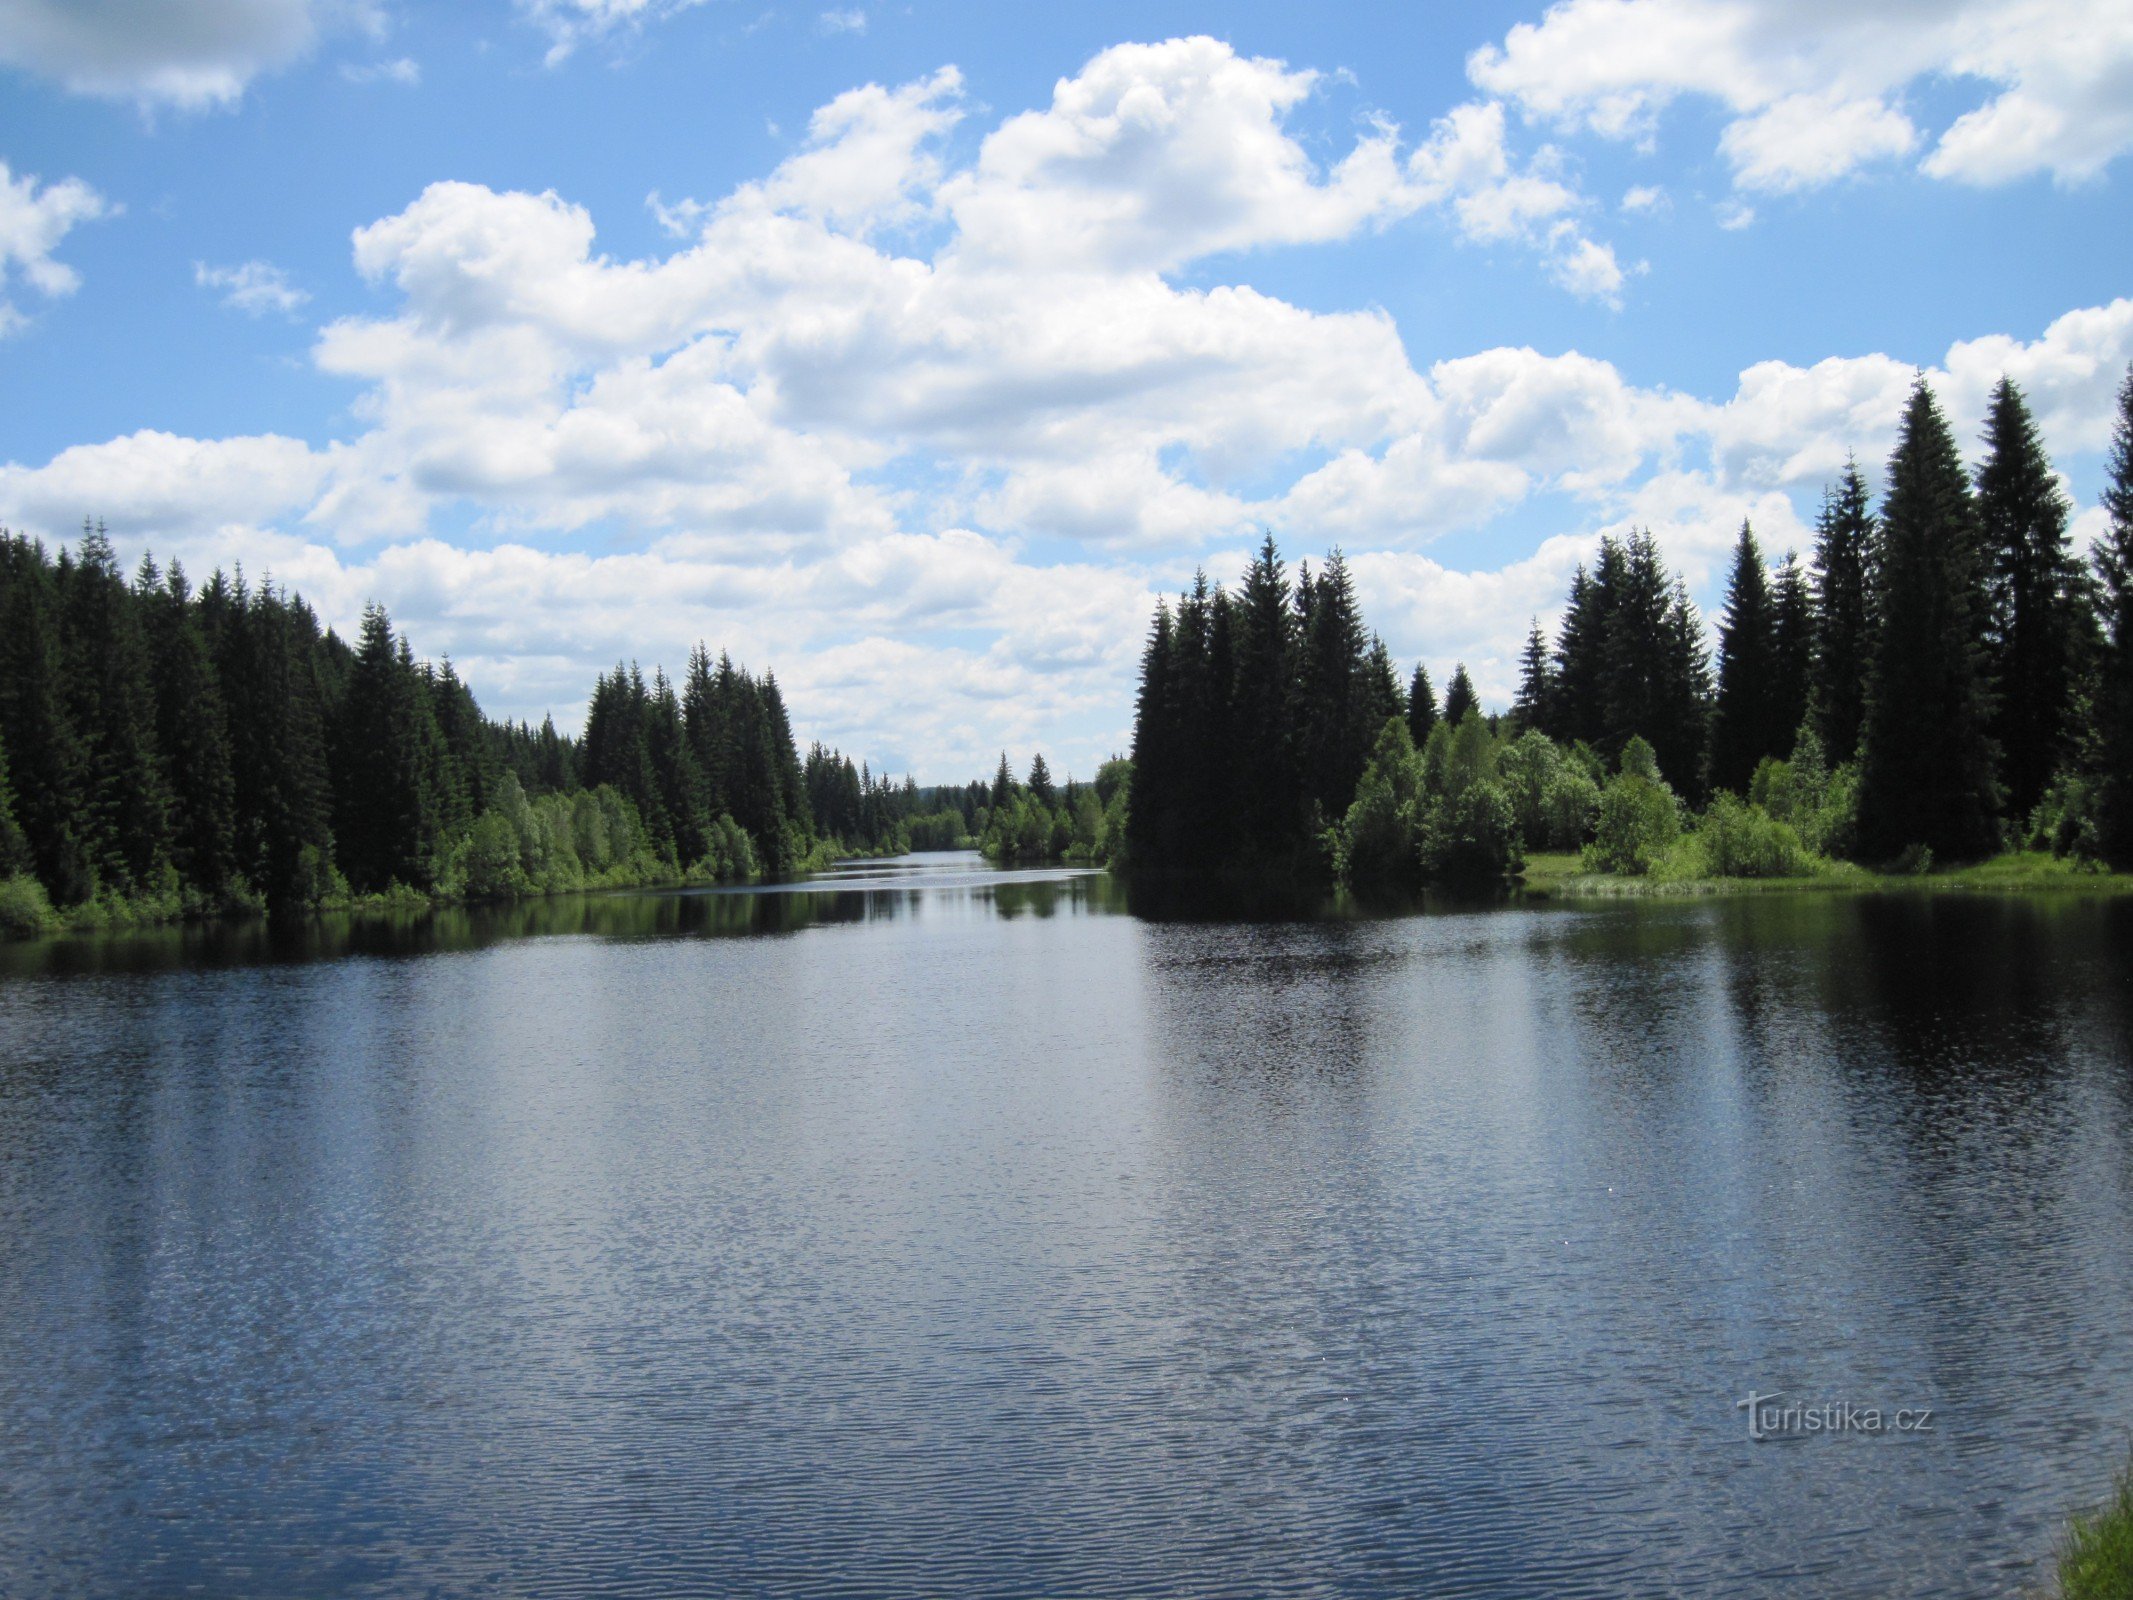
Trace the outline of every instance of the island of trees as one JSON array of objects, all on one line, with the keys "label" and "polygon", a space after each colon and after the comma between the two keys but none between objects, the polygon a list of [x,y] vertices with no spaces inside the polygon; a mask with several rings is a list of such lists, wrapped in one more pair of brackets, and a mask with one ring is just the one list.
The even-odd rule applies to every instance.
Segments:
[{"label": "island of trees", "polygon": [[1739,530],[1714,663],[1700,616],[1647,533],[1602,540],[1594,564],[1577,572],[1555,641],[1534,624],[1509,712],[1486,717],[1461,666],[1439,704],[1423,668],[1402,686],[1384,644],[1366,630],[1340,553],[1292,581],[1270,537],[1232,594],[1205,581],[1158,611],[1142,659],[1122,860],[1137,873],[1348,883],[1360,887],[1505,878],[1529,851],[1579,851],[1589,872],[1686,878],[1810,875],[1839,859],[1907,871],[2030,844],[2085,861],[2133,868],[2133,371],[2127,374],[2107,470],[2105,533],[2086,564],[2070,546],[2070,510],[2019,388],[2003,379],[1992,395],[1979,468],[1967,475],[1949,425],[1922,377],[1909,396],[1878,509],[1854,464],[1826,493],[1807,570],[1790,553],[1772,570],[1749,525]]}]

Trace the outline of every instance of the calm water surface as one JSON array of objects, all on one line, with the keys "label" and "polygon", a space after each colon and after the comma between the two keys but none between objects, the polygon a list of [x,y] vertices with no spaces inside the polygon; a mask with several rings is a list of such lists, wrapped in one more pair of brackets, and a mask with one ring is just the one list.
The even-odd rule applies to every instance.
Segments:
[{"label": "calm water surface", "polygon": [[[2100,1491],[2133,1422],[2133,902],[1787,897],[1274,922],[1144,917],[1101,875],[986,872],[975,858],[919,857],[794,890],[608,897],[274,938],[251,930],[0,950],[0,1591],[8,1595],[679,1594],[2005,1595],[2043,1583],[2060,1513]],[[1931,1408],[1930,1431],[1751,1440],[1739,1400],[1752,1391],[1861,1408]]]}]

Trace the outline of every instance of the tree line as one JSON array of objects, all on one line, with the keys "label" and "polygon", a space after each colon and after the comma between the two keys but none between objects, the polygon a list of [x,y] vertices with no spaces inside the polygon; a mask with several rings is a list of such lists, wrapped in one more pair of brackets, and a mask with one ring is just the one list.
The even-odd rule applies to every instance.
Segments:
[{"label": "tree line", "polygon": [[681,686],[621,664],[595,683],[582,737],[486,717],[451,663],[421,661],[381,606],[366,607],[354,642],[342,640],[299,595],[219,571],[196,590],[181,567],[147,559],[127,578],[101,528],[87,525],[77,546],[52,553],[39,541],[0,531],[0,922],[19,932],[49,925],[53,906],[86,923],[315,907],[366,897],[494,896],[657,882],[712,881],[790,870],[832,854],[900,845],[917,790],[868,780],[854,809],[818,768],[839,764],[818,749],[803,771],[778,683],[696,648]]},{"label": "tree line", "polygon": [[1613,871],[1793,872],[1831,855],[1878,865],[1976,859],[2021,844],[2133,868],[2133,371],[2128,371],[2106,472],[2106,532],[2086,562],[2071,547],[2071,510],[2019,387],[2003,378],[1991,395],[1979,467],[1967,473],[1947,420],[1922,376],[1908,398],[1878,508],[1854,462],[1825,494],[1807,567],[1789,552],[1771,569],[1750,525],[1739,530],[1713,661],[1702,618],[1647,531],[1602,539],[1594,562],[1577,568],[1554,641],[1534,622],[1509,712],[1484,717],[1461,665],[1440,706],[1421,666],[1402,690],[1383,642],[1364,628],[1340,553],[1291,581],[1269,536],[1233,594],[1200,576],[1174,606],[1160,602],[1141,661],[1123,861],[1142,871],[1376,882],[1504,875],[1527,849],[1585,849],[1589,864]]}]

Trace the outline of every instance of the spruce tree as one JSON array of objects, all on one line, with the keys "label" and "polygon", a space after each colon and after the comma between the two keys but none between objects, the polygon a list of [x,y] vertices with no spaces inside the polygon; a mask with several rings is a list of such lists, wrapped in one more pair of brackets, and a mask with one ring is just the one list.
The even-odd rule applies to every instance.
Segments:
[{"label": "spruce tree", "polygon": [[1867,680],[1859,795],[1859,842],[1867,859],[1886,860],[1917,844],[1944,858],[1975,859],[1996,848],[1998,799],[1986,657],[1987,598],[1969,482],[1947,423],[1922,375],[1913,386],[1888,471],[1877,562],[1876,625]]},{"label": "spruce tree", "polygon": [[2118,395],[2118,415],[2106,466],[2106,480],[2101,499],[2108,525],[2095,545],[2103,629],[2095,697],[2096,729],[2093,742],[2099,850],[2107,861],[2119,870],[2133,870],[2133,364],[2129,368]]},{"label": "spruce tree", "polygon": [[1811,696],[1813,634],[1812,604],[1809,588],[1795,552],[1787,550],[1771,585],[1773,616],[1773,722],[1775,745],[1771,753],[1781,758],[1789,758],[1808,715]]},{"label": "spruce tree", "polygon": [[232,885],[237,859],[236,798],[227,707],[182,567],[175,562],[161,581],[145,567],[136,584],[145,609],[154,673],[158,743],[165,761],[174,802],[172,857],[185,883],[211,899],[219,899]]},{"label": "spruce tree", "polygon": [[1167,603],[1159,600],[1140,667],[1131,755],[1133,774],[1127,825],[1129,858],[1138,869],[1174,865],[1176,837],[1180,822],[1174,776],[1175,735],[1170,667],[1174,646],[1174,626]]},{"label": "spruce tree", "polygon": [[716,819],[706,815],[703,779],[685,732],[681,703],[662,668],[656,670],[645,718],[647,756],[662,813],[669,819],[674,866],[683,869],[703,859],[709,851],[709,826]]},{"label": "spruce tree", "polygon": [[432,718],[427,723],[412,659],[395,637],[386,610],[374,602],[364,608],[355,661],[340,711],[334,744],[335,824],[342,869],[358,892],[379,892],[394,883],[425,888],[432,879],[437,838],[435,792],[438,736]]},{"label": "spruce tree", "polygon": [[1057,804],[1058,794],[1048,764],[1040,751],[1033,757],[1026,785],[1033,796],[1049,810]]},{"label": "spruce tree", "polygon": [[1717,694],[1710,747],[1710,787],[1745,795],[1757,764],[1768,755],[1783,755],[1791,739],[1779,726],[1776,615],[1761,554],[1749,523],[1743,520],[1736,544],[1725,604],[1719,627],[1720,645]]},{"label": "spruce tree", "polygon": [[1445,696],[1444,707],[1444,721],[1455,730],[1478,708],[1478,699],[1470,677],[1463,663],[1457,663]]},{"label": "spruce tree", "polygon": [[[1293,598],[1281,558],[1269,533],[1245,574],[1235,609],[1235,681],[1231,698],[1236,744],[1237,803],[1242,846],[1264,861],[1286,858],[1304,842],[1306,818],[1302,807],[1295,714],[1298,634]],[[1138,797],[1142,783],[1135,767],[1134,792]]]},{"label": "spruce tree", "polygon": [[1387,720],[1404,715],[1406,698],[1402,693],[1391,653],[1380,636],[1372,634],[1363,681],[1363,721],[1382,729]]},{"label": "spruce tree", "polygon": [[1536,729],[1546,732],[1551,722],[1556,690],[1552,657],[1537,617],[1532,619],[1528,637],[1521,659],[1521,678],[1511,710],[1512,723],[1521,730]]},{"label": "spruce tree", "polygon": [[2027,820],[2048,784],[2072,753],[2079,653],[2088,589],[2069,543],[2070,513],[2020,389],[2003,377],[1993,392],[1985,431],[1986,452],[1976,472],[1976,505],[1987,565],[1989,655],[1996,703],[1992,732],[2001,752],[2001,777],[2008,814],[2019,824]]},{"label": "spruce tree", "polygon": [[1574,576],[1555,651],[1556,704],[1548,732],[1561,743],[1583,741],[1598,749],[1607,742],[1608,642],[1614,609],[1622,587],[1624,560],[1622,548],[1611,536],[1603,536],[1591,574],[1581,564]]},{"label": "spruce tree", "polygon": [[1834,766],[1856,759],[1864,711],[1864,689],[1870,651],[1872,576],[1877,525],[1857,462],[1849,460],[1834,493],[1825,493],[1813,555],[1811,701],[1815,725],[1827,760]]},{"label": "spruce tree", "polygon": [[1631,737],[1643,737],[1654,747],[1663,775],[1679,792],[1692,795],[1699,791],[1703,752],[1700,739],[1691,740],[1683,721],[1681,666],[1672,618],[1676,596],[1650,531],[1637,530],[1620,549],[1605,585],[1608,592],[1601,686],[1605,725],[1599,749],[1612,761]]},{"label": "spruce tree", "polygon": [[1322,819],[1343,817],[1372,750],[1376,730],[1370,729],[1366,678],[1367,639],[1342,552],[1333,550],[1315,581],[1299,587],[1308,593],[1308,615],[1304,630],[1299,717],[1307,792]]},{"label": "spruce tree", "polygon": [[1415,747],[1419,750],[1426,744],[1429,733],[1438,721],[1439,713],[1432,685],[1425,665],[1418,662],[1411,681],[1406,706],[1407,725]]},{"label": "spruce tree", "polygon": [[134,595],[120,571],[102,527],[86,527],[75,558],[61,557],[60,572],[65,592],[63,622],[69,717],[82,740],[86,764],[84,828],[106,885],[135,894],[153,885],[169,854],[171,802],[156,744],[156,709],[150,655],[141,630]]},{"label": "spruce tree", "polygon": [[1707,791],[1701,780],[1707,755],[1713,686],[1703,621],[1688,593],[1684,580],[1674,577],[1664,628],[1661,695],[1651,743],[1662,767],[1670,761],[1683,774],[1682,791],[1694,803],[1702,803]]},{"label": "spruce tree", "polygon": [[9,749],[18,817],[29,843],[37,876],[54,902],[65,906],[87,900],[99,886],[94,856],[81,825],[88,806],[87,759],[67,711],[56,578],[41,546],[18,536],[0,535],[0,734]]},{"label": "spruce tree", "polygon": [[312,905],[327,888],[334,861],[332,818],[335,791],[328,753],[327,714],[322,679],[323,642],[310,609],[265,585],[248,593],[240,570],[232,584],[217,572],[201,599],[214,643],[217,672],[228,704],[239,871],[276,912]]}]

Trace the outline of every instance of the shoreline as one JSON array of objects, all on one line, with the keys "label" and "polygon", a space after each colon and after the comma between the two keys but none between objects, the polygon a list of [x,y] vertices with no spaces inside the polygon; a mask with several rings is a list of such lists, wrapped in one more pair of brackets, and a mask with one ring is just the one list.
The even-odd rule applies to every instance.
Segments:
[{"label": "shoreline", "polygon": [[2133,874],[2084,869],[2044,852],[2012,852],[1980,862],[1907,874],[1879,872],[1850,863],[1836,863],[1827,871],[1805,876],[1758,878],[1689,878],[1668,880],[1585,872],[1578,855],[1538,853],[1528,857],[1524,873],[1511,884],[1524,897],[1537,900],[1584,900],[1704,897],[1775,893],[2089,895],[2133,894]]}]

